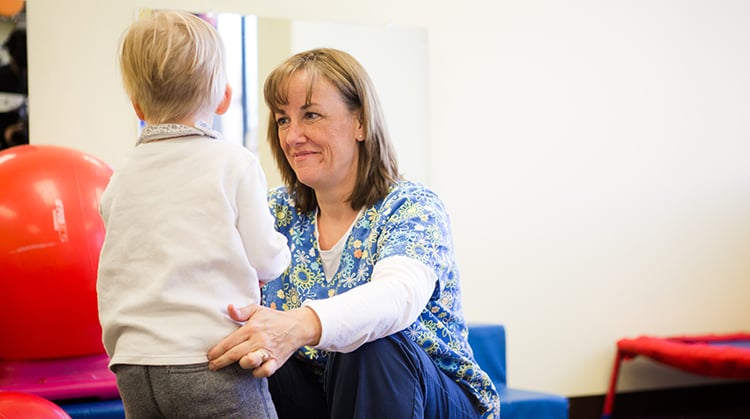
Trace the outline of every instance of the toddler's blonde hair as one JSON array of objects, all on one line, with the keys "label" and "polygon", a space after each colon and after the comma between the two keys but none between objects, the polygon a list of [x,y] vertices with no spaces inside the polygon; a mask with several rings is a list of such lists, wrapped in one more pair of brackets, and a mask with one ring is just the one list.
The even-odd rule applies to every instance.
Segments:
[{"label": "toddler's blonde hair", "polygon": [[120,51],[120,66],[125,91],[132,101],[138,104],[146,121],[152,124],[176,122],[208,108],[213,112],[223,98],[227,82],[224,45],[217,31],[206,21],[190,13],[178,11],[153,11],[147,16],[140,18],[123,35]]}]

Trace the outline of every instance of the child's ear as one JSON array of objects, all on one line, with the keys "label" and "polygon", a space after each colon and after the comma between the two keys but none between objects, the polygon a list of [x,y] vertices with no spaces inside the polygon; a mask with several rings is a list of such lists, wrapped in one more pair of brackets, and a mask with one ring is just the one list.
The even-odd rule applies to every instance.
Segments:
[{"label": "child's ear", "polygon": [[232,95],[232,90],[231,86],[227,83],[225,90],[224,95],[216,110],[216,115],[223,115],[228,109],[231,103]]},{"label": "child's ear", "polygon": [[131,101],[131,103],[137,116],[140,119],[138,120],[145,121],[143,112],[140,107],[139,104],[134,101]]}]

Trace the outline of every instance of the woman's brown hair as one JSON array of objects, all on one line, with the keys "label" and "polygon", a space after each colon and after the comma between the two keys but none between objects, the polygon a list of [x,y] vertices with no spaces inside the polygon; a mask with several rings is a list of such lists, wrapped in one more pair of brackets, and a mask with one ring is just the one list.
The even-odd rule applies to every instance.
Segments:
[{"label": "woman's brown hair", "polygon": [[348,53],[334,49],[321,48],[298,53],[287,60],[270,73],[265,82],[264,91],[265,101],[270,110],[268,125],[268,140],[278,168],[285,184],[295,199],[295,205],[300,212],[308,212],[317,208],[317,202],[314,190],[300,182],[285,155],[280,143],[275,115],[281,106],[288,104],[288,89],[289,81],[294,74],[300,71],[307,73],[310,82],[307,91],[307,103],[311,101],[312,87],[317,77],[323,77],[336,87],[352,112],[357,112],[364,130],[364,141],[357,143],[359,148],[359,160],[354,189],[348,199],[351,206],[355,210],[372,205],[386,196],[391,185],[400,178],[396,156],[387,131],[380,104],[372,82],[364,67]]}]

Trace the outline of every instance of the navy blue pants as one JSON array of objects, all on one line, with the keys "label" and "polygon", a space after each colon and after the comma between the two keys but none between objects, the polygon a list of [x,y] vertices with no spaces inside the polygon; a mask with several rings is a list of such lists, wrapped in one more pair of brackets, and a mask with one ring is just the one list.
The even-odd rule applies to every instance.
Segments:
[{"label": "navy blue pants", "polygon": [[333,353],[330,358],[321,380],[308,364],[293,357],[273,375],[269,379],[269,387],[279,418],[284,419],[308,418],[357,419],[459,418],[464,419],[482,417],[473,403],[473,398],[458,384],[437,368],[428,355],[402,332],[364,345],[351,353]]}]

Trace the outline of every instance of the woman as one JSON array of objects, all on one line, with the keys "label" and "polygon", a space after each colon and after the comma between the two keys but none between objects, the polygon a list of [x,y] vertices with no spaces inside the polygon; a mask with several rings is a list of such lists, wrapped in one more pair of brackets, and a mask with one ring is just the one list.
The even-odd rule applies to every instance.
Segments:
[{"label": "woman", "polygon": [[218,369],[236,362],[260,377],[269,376],[269,387],[280,418],[424,418],[498,417],[499,397],[489,377],[476,364],[466,338],[467,328],[462,314],[460,287],[447,214],[439,198],[424,186],[401,179],[372,82],[363,67],[349,54],[333,49],[316,49],[294,55],[268,75],[263,93],[271,111],[268,131],[271,147],[286,186],[270,191],[269,200],[278,230],[287,237],[293,259],[290,267],[279,279],[264,286],[264,307],[253,305],[242,308],[228,307],[233,319],[247,322],[208,353],[210,368]]}]

